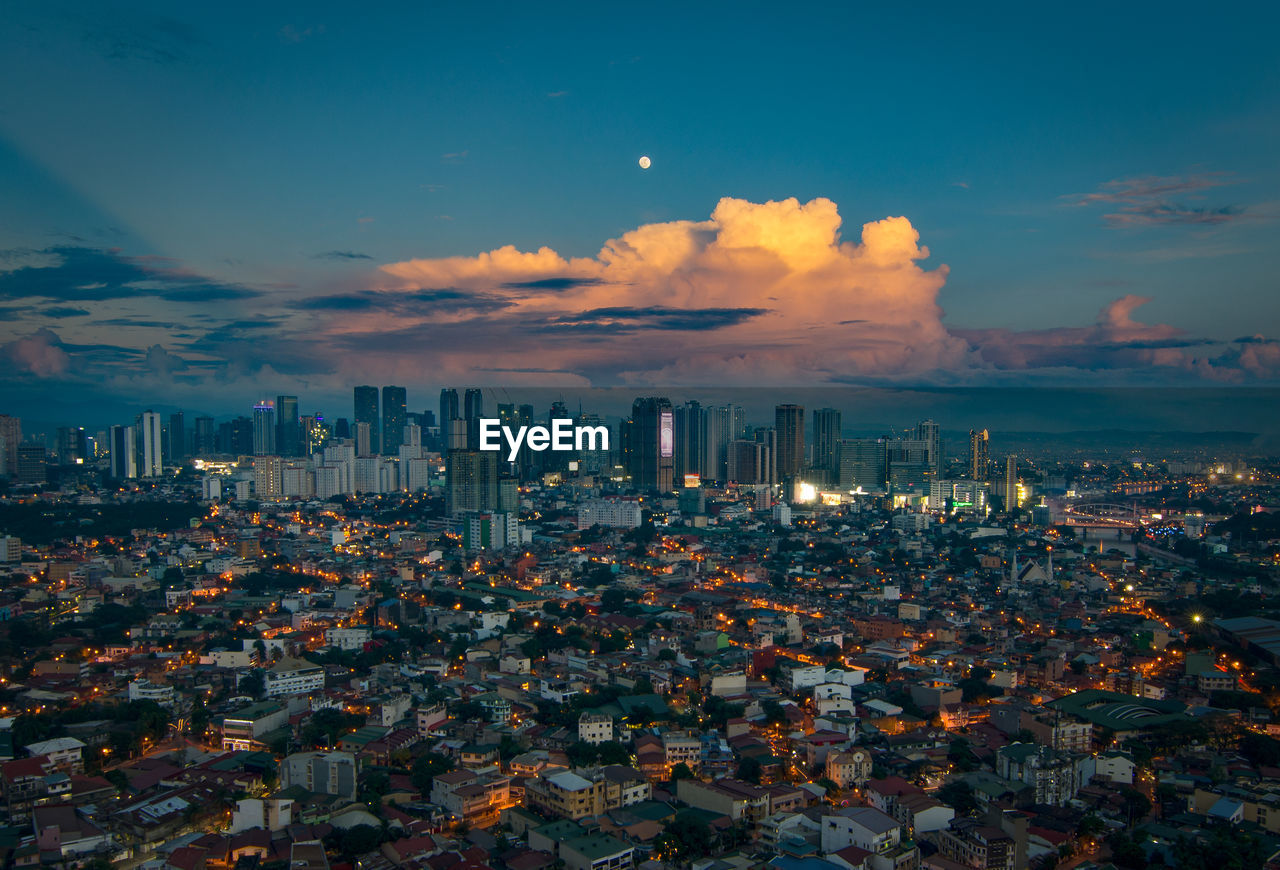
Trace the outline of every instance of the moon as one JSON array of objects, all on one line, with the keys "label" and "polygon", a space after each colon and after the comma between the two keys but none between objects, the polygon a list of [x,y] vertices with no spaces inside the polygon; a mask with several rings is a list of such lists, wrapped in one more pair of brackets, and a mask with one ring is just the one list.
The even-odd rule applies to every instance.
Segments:
[{"label": "moon", "polygon": [[646,155],[640,157],[638,163],[641,169],[648,170],[652,164],[651,159]]}]

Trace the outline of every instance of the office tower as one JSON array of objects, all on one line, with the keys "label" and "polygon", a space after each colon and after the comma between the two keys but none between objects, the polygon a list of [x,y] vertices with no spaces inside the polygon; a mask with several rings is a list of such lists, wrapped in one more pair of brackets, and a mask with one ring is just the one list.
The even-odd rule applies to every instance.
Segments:
[{"label": "office tower", "polygon": [[669,493],[673,488],[674,446],[674,414],[670,401],[663,397],[636,398],[633,404],[630,430],[628,470],[633,488],[642,491],[655,490]]},{"label": "office tower", "polygon": [[981,430],[970,430],[969,437],[970,441],[969,474],[971,480],[987,480],[989,473],[989,434],[987,429]]},{"label": "office tower", "polygon": [[800,473],[804,465],[805,434],[804,429],[804,406],[792,404],[777,405],[775,411],[775,424],[778,448],[777,473],[783,479],[796,476]]},{"label": "office tower", "polygon": [[46,452],[43,444],[20,444],[17,453],[16,472],[14,477],[15,483],[22,484],[38,485],[46,483]]},{"label": "office tower", "polygon": [[256,498],[267,500],[279,500],[283,495],[283,464],[280,456],[256,456],[254,462],[254,492]]},{"label": "office tower", "polygon": [[302,456],[301,441],[301,425],[298,408],[298,397],[281,395],[276,398],[276,454],[287,457]]},{"label": "office tower", "polygon": [[1010,454],[1006,460],[1006,464],[1004,484],[1004,507],[1007,512],[1015,511],[1019,506],[1018,499],[1018,468],[1016,455]]},{"label": "office tower", "polygon": [[813,466],[824,473],[828,482],[834,481],[838,475],[839,459],[838,448],[841,437],[841,412],[835,409],[824,408],[813,411],[814,442]]},{"label": "office tower", "polygon": [[912,438],[899,438],[886,441],[888,488],[895,493],[918,492],[927,493],[934,476],[930,462],[930,450],[928,442]]},{"label": "office tower", "polygon": [[136,454],[136,429],[132,426],[115,425],[110,428],[109,444],[110,473],[113,478],[120,479],[132,479],[138,477]]},{"label": "office tower", "polygon": [[148,410],[141,415],[139,420],[141,463],[140,473],[142,477],[160,477],[163,473],[162,446],[163,442],[161,418],[161,414]]},{"label": "office tower", "polygon": [[194,419],[192,445],[195,456],[207,456],[213,454],[216,449],[214,418],[207,416],[201,416]]},{"label": "office tower", "polygon": [[438,425],[435,412],[430,410],[425,410],[419,414],[420,419],[418,425],[425,429],[429,429]]},{"label": "office tower", "polygon": [[701,443],[702,411],[700,404],[696,401],[688,401],[682,405],[675,408],[673,414],[675,445],[675,453],[673,465],[673,477],[678,486],[688,474],[700,474],[699,447]]},{"label": "office tower", "polygon": [[187,454],[187,442],[185,422],[183,411],[179,411],[170,415],[166,441],[166,454],[172,464],[181,464]]},{"label": "office tower", "polygon": [[917,425],[915,435],[916,440],[923,441],[928,444],[928,461],[935,477],[940,473],[944,460],[940,425],[932,420],[924,420]]},{"label": "office tower", "polygon": [[364,385],[354,387],[354,423],[358,426],[361,422],[369,424],[369,439],[368,452],[360,455],[371,455],[379,452],[379,435],[380,429],[378,388],[374,386]]},{"label": "office tower", "polygon": [[0,415],[0,475],[12,475],[16,473],[17,459],[17,449],[20,443],[22,435],[20,418],[8,415]]},{"label": "office tower", "polygon": [[240,455],[253,453],[254,427],[251,418],[240,416],[231,421],[218,424],[217,452]]},{"label": "office tower", "polygon": [[446,510],[452,516],[471,511],[490,511],[496,509],[498,492],[498,452],[461,449],[448,452],[446,459]]},{"label": "office tower", "polygon": [[458,393],[456,389],[448,388],[441,390],[439,422],[442,432],[448,431],[450,421],[461,417]]},{"label": "office tower", "polygon": [[373,451],[373,438],[372,434],[373,426],[367,422],[361,421],[357,421],[354,427],[355,452],[357,457],[366,457],[372,455]]},{"label": "office tower", "polygon": [[254,456],[276,455],[276,441],[275,408],[271,402],[265,400],[255,405],[253,411],[252,449]]},{"label": "office tower", "polygon": [[384,386],[382,392],[382,420],[381,453],[390,456],[397,455],[404,438],[404,431],[407,421],[407,393],[405,387],[393,386]]},{"label": "office tower", "polygon": [[878,492],[883,490],[887,481],[887,467],[888,459],[887,442],[883,439],[846,439],[841,442],[839,451],[840,459],[839,486],[848,491]]},{"label": "office tower", "polygon": [[350,421],[346,418],[339,417],[335,421],[332,428],[332,436],[335,440],[350,439],[352,436]]},{"label": "office tower", "polygon": [[67,465],[82,464],[88,456],[88,444],[85,431],[82,427],[62,427],[57,430],[56,437],[56,448],[59,465]]},{"label": "office tower", "polygon": [[402,447],[407,447],[412,448],[416,451],[420,451],[422,446],[422,428],[418,425],[406,425],[403,430],[402,437]]}]

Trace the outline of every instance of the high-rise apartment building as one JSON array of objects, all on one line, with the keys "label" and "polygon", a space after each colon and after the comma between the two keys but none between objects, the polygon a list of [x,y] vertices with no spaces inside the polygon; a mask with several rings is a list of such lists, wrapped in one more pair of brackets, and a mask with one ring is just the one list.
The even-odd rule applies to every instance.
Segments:
[{"label": "high-rise apartment building", "polygon": [[780,478],[794,477],[800,473],[804,467],[805,445],[805,436],[804,407],[796,404],[780,404],[775,408],[775,424],[778,448],[777,471]]},{"label": "high-rise apartment building", "polygon": [[[470,388],[465,391],[463,398],[463,418],[466,422],[467,432],[467,448],[476,451],[479,447],[479,420],[484,417],[483,400],[483,394],[481,390],[476,388]],[[544,461],[548,458],[544,456]]]},{"label": "high-rise apartment building", "polygon": [[370,433],[369,455],[379,453],[379,436],[381,422],[379,416],[379,395],[377,386],[362,385],[354,387],[354,420],[356,424],[363,423],[369,423]]},{"label": "high-rise apartment building", "polygon": [[115,425],[110,428],[109,446],[110,473],[113,478],[120,479],[132,479],[138,477],[136,441],[136,430],[134,426]]},{"label": "high-rise apartment building", "polygon": [[989,473],[989,433],[987,429],[981,430],[970,430],[969,437],[970,443],[969,466],[969,473],[970,479],[982,481],[988,479]]},{"label": "high-rise apartment building", "polygon": [[839,467],[839,445],[841,438],[841,414],[839,410],[827,408],[813,410],[814,443],[813,466],[825,473],[827,481],[834,481],[838,475]]},{"label": "high-rise apartment building", "polygon": [[141,438],[140,450],[141,454],[141,467],[140,472],[142,477],[158,477],[163,475],[163,434],[160,414],[149,410],[143,413],[139,419],[139,431]]},{"label": "high-rise apartment building", "polygon": [[440,399],[440,408],[438,424],[441,428],[442,432],[447,431],[449,422],[461,416],[460,411],[459,397],[456,389],[446,388],[441,390]]},{"label": "high-rise apartment building", "polygon": [[494,451],[484,451],[462,449],[450,451],[446,457],[446,510],[452,516],[472,511],[487,512],[497,509],[498,487],[498,453]]},{"label": "high-rise apartment building", "polygon": [[404,431],[407,421],[407,393],[405,387],[395,386],[384,386],[382,392],[382,422],[381,451],[384,455],[397,456],[404,439]]},{"label": "high-rise apartment building", "polygon": [[1018,464],[1016,455],[1011,454],[1007,456],[1006,461],[1003,495],[1005,510],[1010,511],[1016,510],[1019,506],[1018,493]]},{"label": "high-rise apartment building", "polygon": [[16,473],[17,459],[17,449],[22,440],[21,422],[19,417],[7,415],[0,415],[0,476],[12,475]]},{"label": "high-rise apartment building", "polygon": [[919,423],[916,428],[915,439],[928,443],[928,462],[935,477],[940,474],[944,460],[941,432],[941,425],[932,420],[926,420]]}]

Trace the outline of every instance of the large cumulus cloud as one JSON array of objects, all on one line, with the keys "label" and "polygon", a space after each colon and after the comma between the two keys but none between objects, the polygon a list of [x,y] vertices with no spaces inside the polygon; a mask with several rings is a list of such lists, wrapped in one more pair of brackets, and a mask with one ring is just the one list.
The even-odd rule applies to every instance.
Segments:
[{"label": "large cumulus cloud", "polygon": [[[645,225],[607,242],[594,258],[567,258],[548,248],[526,253],[507,246],[473,257],[412,260],[383,266],[387,293],[419,293],[422,288],[452,287],[504,301],[500,316],[484,318],[483,334],[505,330],[505,342],[483,346],[486,359],[538,352],[543,361],[565,369],[611,370],[622,382],[799,382],[861,374],[907,376],[977,364],[971,347],[945,329],[937,297],[947,278],[947,266],[926,268],[919,263],[930,256],[907,217],[892,217],[865,224],[857,241],[842,239],[838,207],[828,199],[756,203],[725,197],[706,221],[677,221]],[[386,324],[370,311],[363,316],[344,318],[343,331],[352,342]],[[422,318],[420,328],[430,331],[443,320],[465,329],[478,326],[470,316],[435,311]],[[575,343],[550,341],[546,336],[572,324]],[[466,347],[450,347],[454,363]]]}]

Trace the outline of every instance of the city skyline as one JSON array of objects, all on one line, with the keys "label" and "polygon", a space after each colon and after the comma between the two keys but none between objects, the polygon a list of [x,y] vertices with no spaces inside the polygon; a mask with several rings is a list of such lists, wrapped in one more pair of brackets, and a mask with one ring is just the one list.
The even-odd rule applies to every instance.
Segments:
[{"label": "city skyline", "polygon": [[[802,11],[778,13],[775,29],[702,8],[668,29],[658,6],[608,40],[581,39],[586,23],[572,11],[511,10],[502,21],[479,21],[477,10],[387,11],[352,19],[323,4],[301,13],[214,14],[139,6],[109,16],[88,5],[15,10],[0,56],[22,99],[0,104],[0,179],[13,193],[0,208],[0,355],[9,365],[6,394],[20,410],[50,393],[101,406],[141,394],[175,408],[199,395],[215,413],[235,407],[246,393],[339,395],[357,378],[427,391],[441,382],[570,388],[625,386],[638,394],[678,386],[849,384],[880,387],[1276,385],[1280,367],[1275,235],[1278,65],[1263,36],[1276,11],[1251,9],[1249,28],[1228,7],[1194,21],[1205,62],[1169,65],[1162,44],[1186,36],[1190,21],[1108,8],[1106,31],[1078,20],[1007,22],[998,12],[932,9],[907,49],[883,36],[902,33],[904,12],[832,10],[819,30]],[[804,31],[767,64],[744,60]],[[159,120],[148,107],[183,106]],[[324,118],[359,118],[351,130]],[[1079,52],[1105,62],[1071,64]]]}]

